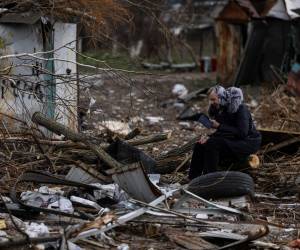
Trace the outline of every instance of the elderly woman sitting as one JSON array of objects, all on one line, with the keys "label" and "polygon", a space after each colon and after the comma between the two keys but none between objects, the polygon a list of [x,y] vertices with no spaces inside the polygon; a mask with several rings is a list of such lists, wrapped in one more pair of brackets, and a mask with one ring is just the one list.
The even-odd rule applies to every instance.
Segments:
[{"label": "elderly woman sitting", "polygon": [[236,160],[243,159],[252,154],[258,151],[261,143],[261,135],[256,129],[249,111],[247,107],[243,103],[243,94],[241,88],[232,87],[225,89],[220,86],[215,86],[209,90],[209,100],[210,104],[208,113],[212,123],[212,127],[217,130],[207,138],[201,138],[195,145],[189,172],[189,180],[204,174],[217,171],[220,161],[228,158]]}]

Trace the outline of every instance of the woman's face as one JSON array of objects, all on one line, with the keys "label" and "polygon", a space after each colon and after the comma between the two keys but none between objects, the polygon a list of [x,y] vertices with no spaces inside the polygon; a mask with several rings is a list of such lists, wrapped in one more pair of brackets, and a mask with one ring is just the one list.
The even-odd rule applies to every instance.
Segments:
[{"label": "woman's face", "polygon": [[219,108],[220,101],[217,94],[213,91],[209,94],[209,104],[215,107],[215,108]]}]

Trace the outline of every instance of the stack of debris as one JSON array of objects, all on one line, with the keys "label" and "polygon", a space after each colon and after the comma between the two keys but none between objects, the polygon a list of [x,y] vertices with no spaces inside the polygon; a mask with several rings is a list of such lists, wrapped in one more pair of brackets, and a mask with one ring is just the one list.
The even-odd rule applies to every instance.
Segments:
[{"label": "stack of debris", "polygon": [[[39,113],[35,113],[31,119],[40,126],[29,130],[22,136],[4,132],[1,139],[1,192],[0,248],[25,245],[36,245],[58,249],[110,248],[123,249],[135,248],[156,249],[166,248],[203,249],[225,249],[249,246],[256,248],[266,247],[278,249],[281,244],[286,245],[285,239],[297,239],[297,227],[290,218],[283,218],[296,204],[288,204],[293,199],[297,201],[296,190],[284,194],[277,182],[277,195],[264,194],[270,191],[271,186],[257,188],[262,193],[254,194],[252,177],[248,177],[247,182],[252,188],[245,196],[208,201],[214,191],[203,193],[204,188],[191,183],[187,186],[176,183],[184,174],[191,152],[192,147],[197,138],[154,159],[134,146],[170,138],[168,133],[138,138],[138,128],[122,138],[105,139],[74,132]],[[272,207],[269,202],[276,208],[276,203],[281,202],[280,223],[267,215]],[[46,128],[55,134],[64,136],[64,140],[51,139],[44,136],[41,127]],[[220,172],[216,180],[220,183],[234,177],[230,172]],[[264,161],[264,171],[274,175],[276,166]],[[269,175],[262,176],[256,173],[258,183],[265,182]],[[289,169],[297,174],[298,158]],[[280,234],[284,235],[276,239],[279,244],[271,243]],[[253,208],[253,203],[259,202],[260,206]],[[298,219],[299,215],[296,211],[294,219]],[[214,184],[219,190],[222,185]],[[167,173],[164,177],[158,173]]]},{"label": "stack of debris", "polygon": [[[149,143],[154,143],[171,138],[169,133],[141,136],[141,130],[137,128],[127,133],[111,132],[111,124],[102,124],[103,133],[97,136],[74,132],[62,125],[45,117],[40,113],[35,113],[31,119],[39,126],[28,128],[24,134],[12,134],[3,129],[0,154],[1,163],[0,238],[0,248],[22,245],[37,244],[56,249],[110,248],[123,249],[135,248],[156,249],[166,248],[173,249],[225,249],[249,246],[254,249],[266,248],[277,249],[298,238],[298,228],[294,221],[299,219],[298,202],[300,156],[296,151],[289,155],[280,151],[287,145],[286,141],[296,143],[297,135],[293,134],[280,140],[271,146],[267,141],[258,155],[261,162],[260,166],[248,164],[244,165],[242,170],[254,177],[255,186],[250,176],[242,180],[250,186],[248,194],[235,194],[236,197],[212,197],[217,188],[222,189],[222,181],[230,180],[232,173],[224,171],[216,183],[208,188],[191,182],[187,185],[182,185],[191,156],[192,147],[201,135],[196,136],[190,141],[171,150],[153,156],[141,151],[140,146]],[[204,94],[203,89],[185,96],[185,103]],[[55,139],[44,136],[46,129],[57,135],[62,135],[63,139]],[[257,112],[262,110],[263,102]],[[187,115],[186,110],[180,115]],[[291,242],[294,247],[297,241]]]}]

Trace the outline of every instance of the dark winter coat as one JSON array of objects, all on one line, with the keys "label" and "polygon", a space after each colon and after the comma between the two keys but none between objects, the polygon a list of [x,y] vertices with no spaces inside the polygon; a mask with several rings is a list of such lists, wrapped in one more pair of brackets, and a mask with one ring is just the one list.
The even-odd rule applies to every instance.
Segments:
[{"label": "dark winter coat", "polygon": [[247,155],[252,154],[258,151],[260,147],[261,141],[261,135],[256,129],[254,124],[250,113],[246,105],[242,104],[235,113],[230,113],[225,110],[227,109],[215,109],[212,105],[209,109],[209,116],[217,121],[220,125],[215,133],[212,134],[211,137],[221,137],[225,138],[226,143],[233,152],[238,155]]}]

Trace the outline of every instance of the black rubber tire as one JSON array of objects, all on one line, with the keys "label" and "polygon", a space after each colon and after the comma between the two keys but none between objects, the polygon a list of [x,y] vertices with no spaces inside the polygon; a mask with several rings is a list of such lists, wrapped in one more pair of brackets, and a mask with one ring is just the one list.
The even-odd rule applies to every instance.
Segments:
[{"label": "black rubber tire", "polygon": [[238,196],[247,195],[254,196],[254,182],[251,176],[247,174],[241,172],[235,171],[218,171],[220,172],[215,172],[204,175],[197,177],[190,182],[187,189],[191,192],[199,196],[207,199],[214,198],[222,198]]}]

